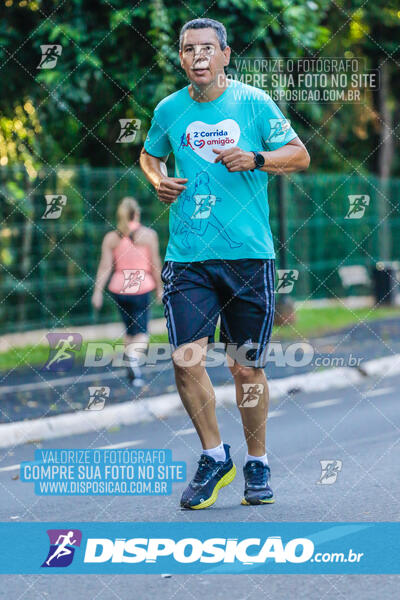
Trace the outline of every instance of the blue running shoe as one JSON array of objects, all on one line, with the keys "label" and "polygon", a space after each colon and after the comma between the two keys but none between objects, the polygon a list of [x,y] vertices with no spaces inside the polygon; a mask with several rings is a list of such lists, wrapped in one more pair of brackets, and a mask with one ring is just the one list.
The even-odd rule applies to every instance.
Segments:
[{"label": "blue running shoe", "polygon": [[225,461],[216,461],[211,457],[202,453],[198,462],[198,468],[194,477],[183,493],[181,499],[181,507],[189,509],[201,509],[206,508],[214,504],[217,499],[219,490],[233,481],[236,475],[236,468],[230,456],[230,445],[224,444],[226,456]]},{"label": "blue running shoe", "polygon": [[245,486],[244,497],[241,502],[242,505],[254,505],[274,503],[273,491],[269,485],[270,473],[270,469],[268,465],[264,465],[262,461],[256,461],[252,460],[247,462],[243,469],[245,481]]}]

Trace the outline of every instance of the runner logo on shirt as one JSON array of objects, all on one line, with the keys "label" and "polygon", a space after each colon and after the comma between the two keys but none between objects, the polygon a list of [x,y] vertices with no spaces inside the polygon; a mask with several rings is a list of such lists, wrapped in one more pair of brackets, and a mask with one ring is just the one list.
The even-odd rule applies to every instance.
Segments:
[{"label": "runner logo on shirt", "polygon": [[213,152],[213,148],[221,150],[237,146],[240,136],[240,128],[237,122],[232,119],[226,119],[216,124],[208,124],[201,121],[196,121],[189,124],[185,133],[182,133],[178,150],[183,150],[189,148],[195,152],[199,157],[213,164],[217,155]]}]

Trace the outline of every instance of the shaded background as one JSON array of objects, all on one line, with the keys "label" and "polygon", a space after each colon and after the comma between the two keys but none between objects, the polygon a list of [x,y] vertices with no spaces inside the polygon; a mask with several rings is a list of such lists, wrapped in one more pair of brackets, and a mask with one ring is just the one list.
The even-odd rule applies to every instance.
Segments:
[{"label": "shaded background", "polygon": [[[68,2],[1,0],[0,49],[1,94],[0,99],[0,284],[4,294],[0,307],[0,333],[47,327],[110,321],[118,318],[110,299],[97,317],[89,306],[102,236],[115,226],[115,208],[125,194],[135,195],[142,206],[143,222],[159,231],[162,256],[168,239],[168,211],[161,206],[137,165],[155,104],[168,94],[188,83],[178,61],[178,38],[180,27],[188,20],[204,15],[224,22],[233,59],[261,57],[363,57],[366,70],[379,70],[380,88],[365,94],[361,103],[293,104],[282,106],[302,140],[307,144],[312,160],[309,172],[285,177],[284,191],[287,221],[287,266],[301,272],[292,297],[300,300],[370,294],[371,285],[343,287],[337,268],[343,265],[365,265],[370,270],[378,260],[397,260],[400,237],[398,127],[400,83],[397,73],[399,64],[400,12],[398,2],[386,2],[384,7],[359,0],[333,2],[324,0],[302,2],[246,0],[178,3],[167,0],[135,2],[72,0]],[[44,220],[45,194],[66,194],[68,201],[59,220]],[[371,201],[363,219],[347,220],[348,194],[369,194]],[[40,44],[60,44],[63,51],[54,69],[37,69],[41,56]],[[120,118],[140,119],[141,126],[133,143],[117,143]],[[277,207],[278,177],[270,176],[271,223],[278,252],[280,244]],[[153,316],[161,316],[161,308],[153,304]]]}]

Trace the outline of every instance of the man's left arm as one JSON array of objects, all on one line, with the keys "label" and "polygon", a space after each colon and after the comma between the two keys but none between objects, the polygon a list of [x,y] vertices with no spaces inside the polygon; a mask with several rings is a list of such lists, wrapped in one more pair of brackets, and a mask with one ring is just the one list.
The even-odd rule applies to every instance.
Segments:
[{"label": "man's left arm", "polygon": [[[310,157],[306,148],[299,138],[297,137],[277,149],[269,151],[259,150],[255,149],[255,151],[263,156],[265,164],[257,169],[270,173],[284,174],[303,170],[307,169],[310,163]],[[226,167],[229,172],[251,171],[256,168],[255,157],[254,153],[243,150],[237,147],[221,151],[213,148],[214,153],[218,154],[215,161],[216,163],[221,162]]]}]

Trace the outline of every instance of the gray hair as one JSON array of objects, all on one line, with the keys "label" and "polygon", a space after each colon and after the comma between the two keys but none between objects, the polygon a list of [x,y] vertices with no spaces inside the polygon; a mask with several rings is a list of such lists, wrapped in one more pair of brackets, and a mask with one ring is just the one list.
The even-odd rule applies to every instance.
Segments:
[{"label": "gray hair", "polygon": [[218,38],[221,50],[224,50],[227,46],[227,33],[225,27],[222,23],[212,19],[206,18],[199,18],[190,21],[184,24],[180,32],[179,41],[179,49],[182,50],[182,43],[184,34],[187,30],[192,29],[201,29],[210,28],[214,29]]}]

